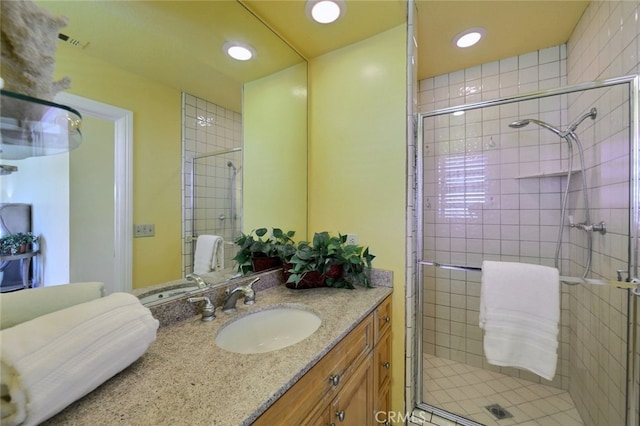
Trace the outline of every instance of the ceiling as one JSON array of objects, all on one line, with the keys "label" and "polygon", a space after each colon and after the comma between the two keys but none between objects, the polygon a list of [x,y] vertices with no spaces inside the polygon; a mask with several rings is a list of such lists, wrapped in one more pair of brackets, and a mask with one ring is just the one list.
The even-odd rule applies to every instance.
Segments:
[{"label": "ceiling", "polygon": [[[135,73],[239,111],[242,81],[250,81],[301,61],[302,57],[310,59],[369,37],[401,24],[406,21],[406,2],[402,0],[347,0],[346,14],[334,24],[322,25],[307,20],[304,0],[240,0],[241,4],[233,0],[186,1],[75,1],[37,0],[38,4],[57,14],[69,17],[69,25],[61,31],[78,41],[84,53]],[[498,1],[417,0],[418,54],[418,79],[424,78],[560,44],[566,42],[589,2],[573,0],[533,1],[520,0]],[[258,53],[256,59],[246,63],[233,61],[222,54],[221,45],[231,37],[252,45]],[[484,27],[488,34],[477,46],[463,50],[452,47],[451,40],[456,34],[470,27]],[[291,49],[272,33],[288,41]],[[268,26],[256,25],[256,17]]]},{"label": "ceiling", "polygon": [[[567,41],[589,2],[574,0],[499,0],[495,1],[473,0],[416,0],[418,37],[418,80],[472,66],[561,44]],[[346,14],[332,25],[321,25],[305,19],[304,0],[240,0],[259,16],[306,58],[312,58],[371,36],[401,24],[406,20],[406,2],[402,0],[346,0],[347,6]],[[488,33],[481,43],[469,49],[460,49],[452,46],[451,41],[458,33],[472,27],[484,27]]]}]

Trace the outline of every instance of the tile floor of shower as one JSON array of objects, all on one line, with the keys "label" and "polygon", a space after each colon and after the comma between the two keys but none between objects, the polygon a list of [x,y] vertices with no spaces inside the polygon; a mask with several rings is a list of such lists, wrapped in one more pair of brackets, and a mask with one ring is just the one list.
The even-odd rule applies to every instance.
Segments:
[{"label": "tile floor of shower", "polygon": [[[560,389],[535,383],[438,357],[424,354],[423,360],[424,388],[424,400],[432,405],[487,426],[525,425],[530,426],[577,426],[583,423],[568,392]],[[486,407],[497,403],[514,417],[499,420],[490,413]],[[431,423],[441,425],[455,425],[455,422],[448,422],[443,419],[432,419]]]}]

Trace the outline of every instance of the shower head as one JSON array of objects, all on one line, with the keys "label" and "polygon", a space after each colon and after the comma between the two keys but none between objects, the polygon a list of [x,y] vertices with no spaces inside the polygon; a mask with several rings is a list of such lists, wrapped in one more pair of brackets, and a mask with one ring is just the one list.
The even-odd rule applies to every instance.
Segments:
[{"label": "shower head", "polygon": [[235,173],[236,169],[236,168],[234,164],[232,163],[234,162],[228,161],[227,163],[227,167],[229,167],[233,169]]},{"label": "shower head", "polygon": [[529,124],[531,120],[527,119],[522,119],[524,120],[518,120],[513,122],[509,124],[509,127],[518,129],[524,127]]},{"label": "shower head", "polygon": [[521,128],[529,124],[529,123],[533,123],[538,125],[551,131],[560,137],[565,137],[566,133],[545,122],[539,120],[533,119],[523,119],[521,120],[515,121],[509,124],[509,127],[516,128]]}]

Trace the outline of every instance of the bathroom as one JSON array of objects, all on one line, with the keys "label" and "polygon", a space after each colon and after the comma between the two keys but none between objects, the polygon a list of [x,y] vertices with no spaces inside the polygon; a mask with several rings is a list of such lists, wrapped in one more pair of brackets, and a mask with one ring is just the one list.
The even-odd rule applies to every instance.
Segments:
[{"label": "bathroom", "polygon": [[[414,394],[411,369],[413,364],[412,341],[415,266],[404,253],[413,251],[413,212],[412,195],[407,195],[407,176],[413,177],[413,170],[407,170],[406,122],[413,103],[406,97],[406,29],[404,25],[383,31],[361,42],[310,60],[308,90],[313,92],[308,145],[292,159],[286,170],[294,166],[303,186],[291,189],[297,196],[284,201],[300,203],[298,208],[282,207],[279,191],[265,193],[255,186],[255,196],[246,196],[244,220],[246,230],[266,224],[296,229],[301,236],[318,229],[344,230],[358,234],[361,241],[377,249],[376,267],[394,271],[394,304],[393,353],[395,361],[392,397],[394,412],[405,412],[411,409]],[[134,111],[136,117],[133,198],[133,223],[155,223],[157,237],[133,240],[133,282],[146,285],[179,278],[183,275],[183,246],[175,242],[183,240],[181,195],[183,166],[180,146],[174,142],[181,140],[180,111],[181,91],[86,58],[81,59],[93,75],[78,74],[71,63],[79,60],[73,50],[65,46],[58,50],[59,74],[73,76],[73,93]],[[611,29],[614,22],[628,22],[638,8],[637,2],[592,2],[566,45],[566,81],[560,79],[556,86],[638,73],[637,24],[631,32]],[[420,112],[442,107],[426,100],[429,82],[412,85]],[[378,69],[371,69],[370,80],[362,79],[358,70],[375,57]],[[245,156],[244,170],[264,170],[267,163],[256,158],[250,167]],[[335,187],[326,178],[326,173],[351,183],[349,188]],[[264,159],[268,154],[275,164],[282,164],[281,153],[257,152]],[[169,253],[169,262],[157,262],[159,253]],[[471,97],[466,99],[454,99],[456,105],[479,100]],[[249,192],[252,188],[245,174],[244,189]],[[93,83],[96,79],[111,82],[98,87]],[[376,72],[382,72],[385,80],[376,80]],[[501,96],[495,88],[488,98]],[[362,114],[363,107],[371,108],[371,114]],[[353,99],[345,99],[344,93],[354,93]],[[374,113],[385,120],[370,120]],[[172,108],[158,107],[162,104],[176,105]],[[372,85],[385,93],[383,98]],[[147,101],[152,92],[154,102]]]}]

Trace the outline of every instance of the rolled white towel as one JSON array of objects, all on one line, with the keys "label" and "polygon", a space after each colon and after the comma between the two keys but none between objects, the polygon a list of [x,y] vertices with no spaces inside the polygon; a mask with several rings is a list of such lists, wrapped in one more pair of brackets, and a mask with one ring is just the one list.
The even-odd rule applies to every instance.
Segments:
[{"label": "rolled white towel", "polygon": [[76,400],[87,394],[138,359],[155,339],[159,323],[134,295],[123,293],[115,293],[109,296],[51,313],[1,331],[0,363],[1,420],[2,425],[35,425],[54,415]]}]

